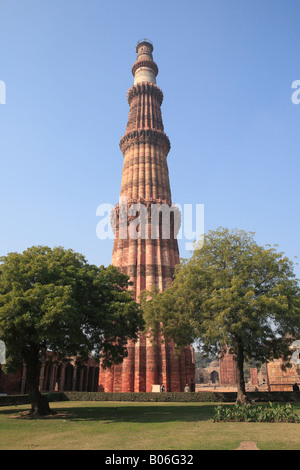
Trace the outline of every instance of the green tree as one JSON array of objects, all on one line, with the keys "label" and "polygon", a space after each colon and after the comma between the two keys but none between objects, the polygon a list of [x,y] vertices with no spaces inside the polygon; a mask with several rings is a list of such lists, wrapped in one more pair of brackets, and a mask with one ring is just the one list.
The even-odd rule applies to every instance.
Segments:
[{"label": "green tree", "polygon": [[178,269],[173,283],[170,288],[161,293],[154,291],[142,294],[141,301],[148,329],[162,328],[164,335],[173,338],[178,347],[197,341],[207,354],[218,354],[227,348],[235,355],[237,368],[237,384],[238,392],[237,401],[241,403],[246,401],[244,373],[244,362],[251,360],[262,363],[281,357],[287,365],[291,354],[290,346],[293,339],[300,339],[299,285],[294,275],[292,262],[275,248],[270,246],[262,247],[255,242],[253,233],[247,233],[243,231],[220,228],[205,235],[204,243],[201,249],[196,248],[190,259],[182,262]]},{"label": "green tree", "polygon": [[129,288],[129,277],[122,274],[114,267],[98,267],[88,264],[83,255],[59,247],[52,249],[48,247],[37,246],[28,249],[21,254],[11,253],[0,259],[0,340],[4,341],[6,348],[6,370],[11,371],[24,362],[26,366],[27,385],[32,404],[32,410],[42,415],[50,412],[46,398],[39,392],[38,383],[41,364],[48,350],[58,358],[78,357],[82,362],[92,355],[96,357],[102,356],[105,367],[120,362],[126,355],[126,344],[128,339],[136,340],[138,332],[143,326],[143,318]]}]

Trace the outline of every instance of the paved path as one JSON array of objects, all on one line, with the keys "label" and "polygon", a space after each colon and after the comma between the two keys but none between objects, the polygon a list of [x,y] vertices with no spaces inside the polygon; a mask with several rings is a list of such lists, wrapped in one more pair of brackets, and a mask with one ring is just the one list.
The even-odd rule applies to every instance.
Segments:
[{"label": "paved path", "polygon": [[235,450],[259,450],[255,442],[251,441],[244,441],[242,442],[241,442],[239,447]]}]

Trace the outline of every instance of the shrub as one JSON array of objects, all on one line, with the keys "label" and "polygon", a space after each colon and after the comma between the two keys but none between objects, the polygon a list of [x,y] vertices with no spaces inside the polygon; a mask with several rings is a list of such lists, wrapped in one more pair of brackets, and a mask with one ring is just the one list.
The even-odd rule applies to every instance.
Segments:
[{"label": "shrub", "polygon": [[[1,395],[0,398],[0,406],[15,406],[27,404],[30,404],[31,402],[30,398],[28,394],[24,394],[20,395]],[[63,401],[68,400],[64,393],[62,392],[49,392],[42,394],[47,398],[48,402]]]},{"label": "shrub", "polygon": [[110,401],[143,402],[216,402],[234,402],[236,399],[236,393],[227,393],[201,392],[172,392],[156,393],[138,392],[120,393],[98,392],[75,392],[64,392],[65,397],[69,400],[98,401]]},{"label": "shrub", "polygon": [[[162,393],[140,392],[116,393],[104,392],[66,391],[64,394],[67,400],[100,401],[117,401],[140,402],[217,402],[232,403],[236,401],[237,396],[236,392],[212,392],[207,391],[199,392],[166,392]],[[300,401],[300,393],[292,392],[249,392],[247,395],[251,401],[264,402],[295,402]]]},{"label": "shrub", "polygon": [[4,395],[0,396],[0,406],[15,406],[19,405],[30,404],[30,400],[29,395],[23,394],[25,395]]},{"label": "shrub", "polygon": [[230,421],[241,422],[275,422],[296,423],[300,423],[300,417],[295,412],[292,405],[289,403],[283,405],[270,402],[268,405],[261,405],[255,406],[248,404],[239,405],[238,403],[230,406],[220,405],[215,408],[214,422],[226,422]]},{"label": "shrub", "polygon": [[[211,392],[207,391],[199,392],[175,392],[153,393],[140,392],[120,393],[98,392],[76,391],[67,391],[65,392],[48,392],[44,393],[49,402],[60,401],[98,401],[143,402],[179,402],[183,403],[194,402],[235,403],[237,395],[235,392]],[[294,392],[252,392],[247,395],[252,402],[266,403],[271,402],[282,402],[287,403],[300,401],[300,393]],[[29,395],[8,395],[4,396],[0,396],[0,406],[20,405],[30,403]]]}]

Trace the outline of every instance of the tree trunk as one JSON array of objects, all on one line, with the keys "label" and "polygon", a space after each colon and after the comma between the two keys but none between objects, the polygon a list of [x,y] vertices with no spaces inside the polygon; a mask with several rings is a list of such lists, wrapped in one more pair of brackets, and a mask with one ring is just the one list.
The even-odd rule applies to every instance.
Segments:
[{"label": "tree trunk", "polygon": [[238,343],[238,348],[236,358],[237,383],[237,403],[239,404],[243,404],[247,402],[247,398],[246,393],[244,375],[244,349],[242,344],[240,340]]},{"label": "tree trunk", "polygon": [[40,393],[39,388],[40,363],[39,358],[39,352],[37,348],[31,347],[29,351],[25,356],[26,368],[26,378],[27,386],[31,401],[31,409],[32,413],[40,415],[46,415],[50,414],[50,410],[49,405],[47,398]]}]

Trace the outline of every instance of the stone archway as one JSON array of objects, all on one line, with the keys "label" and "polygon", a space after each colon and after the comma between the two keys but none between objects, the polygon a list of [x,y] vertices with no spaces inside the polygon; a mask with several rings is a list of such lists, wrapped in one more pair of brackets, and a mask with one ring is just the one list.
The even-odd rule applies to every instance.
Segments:
[{"label": "stone archway", "polygon": [[213,370],[210,374],[210,379],[213,384],[218,383],[219,381],[219,375],[217,371]]}]

